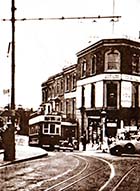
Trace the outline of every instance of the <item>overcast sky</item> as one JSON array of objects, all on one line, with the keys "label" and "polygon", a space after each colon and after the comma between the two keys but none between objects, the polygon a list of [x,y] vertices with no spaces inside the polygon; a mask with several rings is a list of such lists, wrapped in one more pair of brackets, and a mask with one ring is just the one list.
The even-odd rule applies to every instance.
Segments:
[{"label": "overcast sky", "polygon": [[[115,7],[113,12],[113,0],[15,0],[16,12],[16,18],[37,18],[41,17],[45,18],[56,17],[72,17],[79,16],[77,17],[92,16],[109,16],[113,15],[122,16],[122,18],[114,24],[114,34],[112,31],[112,22],[108,19],[101,19],[94,22],[91,20],[57,20],[49,21],[51,20],[39,21],[17,21],[15,34],[16,38],[15,42],[16,48],[16,87],[15,91],[16,95],[15,101],[17,106],[19,103],[25,107],[37,109],[41,103],[41,83],[47,80],[49,76],[61,71],[63,67],[71,64],[75,64],[77,60],[76,53],[87,46],[103,38],[113,37],[119,37],[130,38],[138,41],[140,26],[140,0],[114,0]],[[11,88],[11,52],[7,58],[8,45],[11,40],[11,23],[7,21],[4,22],[0,20],[0,106],[5,106],[8,102],[8,96],[3,94],[3,89]],[[11,0],[0,0],[0,19],[6,18],[11,18]]]}]

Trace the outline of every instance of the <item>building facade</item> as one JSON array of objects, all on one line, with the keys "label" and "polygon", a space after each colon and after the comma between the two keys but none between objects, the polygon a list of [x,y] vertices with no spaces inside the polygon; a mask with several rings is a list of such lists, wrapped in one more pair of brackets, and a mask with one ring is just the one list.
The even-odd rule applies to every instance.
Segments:
[{"label": "building facade", "polygon": [[[46,82],[42,83],[42,105],[46,107],[46,113],[57,112],[61,113],[63,120],[62,126],[65,126],[65,130],[69,127],[72,129],[77,138],[82,135],[86,131],[88,141],[97,142],[102,141],[103,134],[108,137],[111,136],[116,137],[120,133],[127,131],[135,133],[139,130],[140,122],[140,43],[138,42],[126,39],[103,39],[82,50],[77,53],[77,64],[64,68],[62,72],[50,77]],[[73,131],[65,131],[67,135]],[[77,131],[77,124],[77,123],[79,128]]]},{"label": "building facade", "polygon": [[73,137],[77,139],[78,139],[78,132],[79,134],[76,118],[76,87],[77,83],[76,74],[76,64],[65,68],[64,67],[62,72],[50,77],[46,82],[42,83],[42,106],[46,108],[45,109],[46,114],[50,114],[55,112],[57,116],[57,114],[61,115],[62,119],[61,125],[62,129],[62,137],[69,138],[67,137],[71,138]]},{"label": "building facade", "polygon": [[[84,49],[77,53],[78,60],[77,65],[77,116],[79,116],[79,121],[81,129],[81,135],[85,129],[88,134],[88,141],[98,142],[100,138],[102,139],[103,134],[108,137],[110,136],[114,137],[118,136],[119,133],[128,131],[134,133],[136,133],[139,128],[140,124],[140,43],[131,40],[123,39],[104,39]],[[105,128],[103,133],[103,123],[102,119],[105,119],[104,123]],[[103,110],[105,115],[106,116],[102,116]]]}]

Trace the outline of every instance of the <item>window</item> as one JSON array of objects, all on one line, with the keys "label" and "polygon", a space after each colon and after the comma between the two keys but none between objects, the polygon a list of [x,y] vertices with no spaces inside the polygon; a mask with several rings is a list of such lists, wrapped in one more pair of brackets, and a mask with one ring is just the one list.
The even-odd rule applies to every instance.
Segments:
[{"label": "window", "polygon": [[59,94],[60,92],[60,82],[58,80],[56,83],[57,87],[56,85],[56,94]]},{"label": "window", "polygon": [[74,97],[72,100],[72,114],[73,118],[75,118],[76,106],[76,101]]},{"label": "window", "polygon": [[108,83],[107,86],[107,107],[115,107],[116,109],[117,105],[117,84],[113,83]]},{"label": "window", "polygon": [[65,79],[65,91],[68,91],[69,89],[69,76],[66,76]]},{"label": "window", "polygon": [[31,126],[29,129],[29,134],[32,135],[39,134],[40,126],[38,125],[34,125],[36,126]]},{"label": "window", "polygon": [[93,55],[91,59],[91,74],[97,73],[96,72],[96,55]]},{"label": "window", "polygon": [[95,107],[95,84],[92,84],[91,89],[91,108]]},{"label": "window", "polygon": [[138,96],[139,98],[138,93],[138,84],[137,83],[133,83],[132,86],[132,107],[138,107]]},{"label": "window", "polygon": [[52,112],[51,111],[51,108],[49,104],[48,106],[48,113]]},{"label": "window", "polygon": [[75,89],[76,87],[76,74],[75,72],[72,76],[72,83],[71,81],[72,85],[72,89]]},{"label": "window", "polygon": [[56,134],[59,134],[59,127],[57,127],[56,130]]},{"label": "window", "polygon": [[45,123],[44,126],[44,133],[49,133],[48,123]]},{"label": "window", "polygon": [[61,78],[61,84],[60,82],[61,86],[60,84],[61,88],[61,93],[63,93],[63,80]]},{"label": "window", "polygon": [[66,115],[70,114],[69,113],[69,100],[66,100]]},{"label": "window", "polygon": [[140,57],[138,55],[134,54],[133,53],[132,60],[132,73],[140,73]]},{"label": "window", "polygon": [[82,86],[82,107],[85,106],[85,88],[86,87]]},{"label": "window", "polygon": [[115,50],[112,50],[105,53],[105,71],[112,71],[117,72],[115,71],[120,71],[120,55],[119,51]]},{"label": "window", "polygon": [[86,75],[86,60],[84,59],[81,64],[81,77],[85,77]]},{"label": "window", "polygon": [[54,124],[50,124],[50,133],[55,133],[55,125]]}]

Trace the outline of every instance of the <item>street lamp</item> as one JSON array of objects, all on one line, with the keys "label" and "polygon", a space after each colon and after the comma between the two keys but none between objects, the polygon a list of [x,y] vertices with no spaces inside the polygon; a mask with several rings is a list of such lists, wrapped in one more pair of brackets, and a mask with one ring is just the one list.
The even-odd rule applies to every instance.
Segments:
[{"label": "street lamp", "polygon": [[105,152],[107,143],[106,141],[105,128],[105,124],[106,114],[107,114],[105,110],[103,109],[101,112],[101,117],[102,131],[102,148],[103,152]]}]

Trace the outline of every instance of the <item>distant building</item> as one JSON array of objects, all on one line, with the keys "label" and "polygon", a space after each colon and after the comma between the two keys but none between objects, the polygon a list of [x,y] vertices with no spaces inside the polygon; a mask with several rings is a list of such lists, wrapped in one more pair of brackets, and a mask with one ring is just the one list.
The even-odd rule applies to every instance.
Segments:
[{"label": "distant building", "polygon": [[[62,124],[65,128],[64,133],[68,134],[74,132],[73,136],[80,137],[86,130],[88,141],[96,142],[100,141],[98,139],[102,137],[102,111],[104,110],[106,114],[105,116],[105,136],[115,136],[122,131],[128,131],[135,133],[139,129],[140,123],[140,43],[138,42],[126,39],[103,39],[78,52],[77,55],[77,64],[64,68],[62,72],[50,77],[46,82],[42,83],[42,106],[47,108],[44,110],[48,113],[54,112],[61,113],[63,120]],[[77,123],[79,128],[77,132]],[[71,131],[69,131],[71,127]]]},{"label": "distant building", "polygon": [[56,113],[56,115],[58,114],[62,116],[62,120],[61,124],[62,130],[62,137],[68,138],[68,137],[72,138],[73,137],[78,138],[78,132],[79,134],[76,118],[76,82],[77,84],[76,75],[76,68],[77,64],[70,66],[63,69],[63,72],[62,72],[50,77],[46,82],[42,83],[42,105],[45,109],[46,114]]}]

